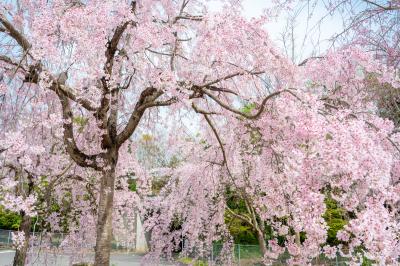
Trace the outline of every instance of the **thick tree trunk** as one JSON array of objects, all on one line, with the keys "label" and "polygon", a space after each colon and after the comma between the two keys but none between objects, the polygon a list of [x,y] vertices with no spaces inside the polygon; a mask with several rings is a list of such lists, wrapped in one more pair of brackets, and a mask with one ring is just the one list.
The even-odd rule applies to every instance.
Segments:
[{"label": "thick tree trunk", "polygon": [[96,229],[96,236],[95,259],[95,266],[110,266],[110,258],[112,235],[112,220],[113,204],[114,190],[115,176],[116,156],[110,160],[109,169],[104,171],[101,179],[100,196],[98,210],[98,217]]},{"label": "thick tree trunk", "polygon": [[32,218],[24,213],[25,212],[21,212],[22,220],[20,228],[22,232],[24,232],[25,237],[23,245],[18,249],[16,251],[13,262],[13,266],[21,266],[25,265],[26,260],[27,256],[27,251],[28,253],[29,247],[30,235]]}]

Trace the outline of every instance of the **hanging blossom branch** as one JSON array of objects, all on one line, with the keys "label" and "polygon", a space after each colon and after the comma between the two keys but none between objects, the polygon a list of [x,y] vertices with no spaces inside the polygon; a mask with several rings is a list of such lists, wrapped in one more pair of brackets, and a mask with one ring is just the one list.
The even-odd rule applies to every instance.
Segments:
[{"label": "hanging blossom branch", "polygon": [[[72,89],[58,83],[56,78],[49,74],[48,75],[49,89],[55,92],[58,97],[62,107],[64,135],[64,143],[66,146],[66,150],[71,157],[79,166],[92,168],[96,170],[100,169],[99,165],[97,165],[96,160],[100,155],[89,155],[82,152],[77,146],[74,135],[72,122],[73,118],[69,100],[73,100],[89,111],[94,111],[96,110],[88,100],[80,99],[72,92]],[[31,45],[27,39],[2,15],[0,15],[0,23],[2,23],[7,30],[9,34],[21,47],[27,54],[31,46]],[[40,62],[33,65],[30,65],[24,81],[37,84],[39,81],[39,76],[42,71],[42,66]]]},{"label": "hanging blossom branch", "polygon": [[391,2],[388,6],[384,6],[373,1],[367,0],[361,0],[364,2],[372,5],[380,9],[382,9],[386,11],[389,11],[400,10],[400,5],[398,6],[394,6]]},{"label": "hanging blossom branch", "polygon": [[231,112],[239,115],[244,117],[248,119],[257,119],[262,113],[268,100],[285,92],[289,93],[297,98],[299,97],[295,95],[293,91],[286,89],[283,90],[277,91],[268,95],[269,96],[265,97],[259,106],[260,106],[258,110],[254,115],[250,115],[242,112],[229,106],[229,105],[223,102],[210,92],[203,90],[204,94],[205,94],[222,107],[227,110]]}]

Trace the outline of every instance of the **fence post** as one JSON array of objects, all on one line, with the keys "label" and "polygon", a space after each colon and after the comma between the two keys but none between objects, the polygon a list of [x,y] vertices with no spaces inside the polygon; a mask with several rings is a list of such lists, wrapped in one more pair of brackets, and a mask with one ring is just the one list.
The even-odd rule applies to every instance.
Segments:
[{"label": "fence post", "polygon": [[238,265],[240,266],[240,244],[238,244]]},{"label": "fence post", "polygon": [[337,252],[335,260],[336,262],[336,266],[339,266],[338,261],[338,254]]},{"label": "fence post", "polygon": [[7,245],[9,245],[10,244],[11,232],[12,231],[8,231],[8,236]]}]

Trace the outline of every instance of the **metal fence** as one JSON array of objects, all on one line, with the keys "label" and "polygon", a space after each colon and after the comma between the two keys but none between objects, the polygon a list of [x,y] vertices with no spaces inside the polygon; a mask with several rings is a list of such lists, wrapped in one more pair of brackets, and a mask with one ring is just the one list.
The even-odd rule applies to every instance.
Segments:
[{"label": "metal fence", "polygon": [[[247,245],[235,244],[234,247],[232,256],[234,265],[243,266],[258,265],[262,265],[263,258],[258,245]],[[207,266],[222,265],[219,261],[219,257],[222,249],[222,245],[214,244],[209,256],[198,256],[194,253],[190,256],[178,259],[176,260],[180,261],[180,265],[185,264],[199,266]],[[348,259],[338,256],[334,259],[329,259],[323,256],[318,257],[312,261],[312,265],[339,266],[347,265]],[[16,231],[4,230],[0,229],[0,246],[7,247],[12,247],[12,232]],[[62,242],[65,238],[65,234],[61,233],[51,233],[51,237],[49,238],[51,246],[55,248],[59,247]],[[290,258],[290,255],[286,252],[270,265],[276,266],[283,265],[287,265],[286,261]],[[134,247],[128,246],[124,243],[120,243],[113,241],[112,246],[113,250],[121,250],[126,251],[133,250]],[[82,241],[82,243],[75,243],[83,249],[90,247]],[[40,232],[36,232],[31,235],[37,238],[40,237]],[[198,259],[191,259],[196,258]]]},{"label": "metal fence", "polygon": [[[58,248],[67,235],[63,233],[52,233],[46,233],[48,243],[51,248]],[[16,233],[18,231],[0,229],[0,247],[12,247],[13,243],[12,236],[12,232]],[[112,243],[112,249],[116,251],[117,250],[129,251],[134,249],[134,246],[130,243],[114,241]],[[33,243],[30,245],[38,246],[41,236],[41,232],[31,232],[31,239],[33,239]],[[93,247],[93,245],[84,241],[80,241],[79,243],[74,243],[74,247],[79,247],[83,249],[89,249]]]},{"label": "metal fence", "polygon": [[[232,265],[244,266],[263,265],[263,258],[262,254],[258,245],[249,245],[235,244],[232,255],[233,259]],[[184,264],[198,266],[207,266],[222,265],[219,261],[219,256],[222,249],[222,245],[214,244],[210,254],[207,256],[196,256],[195,252],[189,257],[185,257],[177,260]],[[322,255],[315,259],[310,263],[313,265],[336,266],[343,266],[348,264],[349,259],[337,255],[334,259],[330,259]],[[287,265],[286,261],[291,258],[289,252],[285,252],[277,259],[273,261],[270,265],[276,266]],[[195,258],[197,259],[191,259],[190,257]]]},{"label": "metal fence", "polygon": [[[0,229],[0,246],[7,247],[12,247],[13,244],[12,233],[17,233],[18,231]],[[64,239],[65,235],[64,233],[51,233],[51,237],[48,239],[50,242],[50,246],[53,247],[59,247],[61,243]],[[32,232],[31,235],[31,239],[40,239],[41,233],[39,232]],[[37,243],[33,243],[33,245],[37,245]]]},{"label": "metal fence", "polygon": [[13,231],[8,230],[4,230],[0,229],[0,245],[6,246],[10,246],[12,245],[12,241],[11,232]]}]

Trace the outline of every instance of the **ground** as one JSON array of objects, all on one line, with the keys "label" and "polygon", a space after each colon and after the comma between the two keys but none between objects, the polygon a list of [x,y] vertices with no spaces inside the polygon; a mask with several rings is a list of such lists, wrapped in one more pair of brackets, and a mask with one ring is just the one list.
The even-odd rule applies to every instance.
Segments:
[{"label": "ground", "polygon": [[[132,254],[111,254],[111,261],[110,266],[130,266],[143,265],[139,262],[141,262],[142,257],[138,255]],[[70,260],[68,256],[60,255],[56,256],[52,255],[47,256],[43,255],[33,264],[28,264],[34,266],[41,266],[45,265],[50,266],[69,266]],[[13,260],[14,256],[14,250],[0,250],[0,266],[7,266],[12,265]],[[163,266],[167,266],[169,264],[162,264]],[[93,262],[93,257],[91,259]],[[90,257],[88,258],[90,261]],[[46,262],[47,259],[47,264]]]}]

